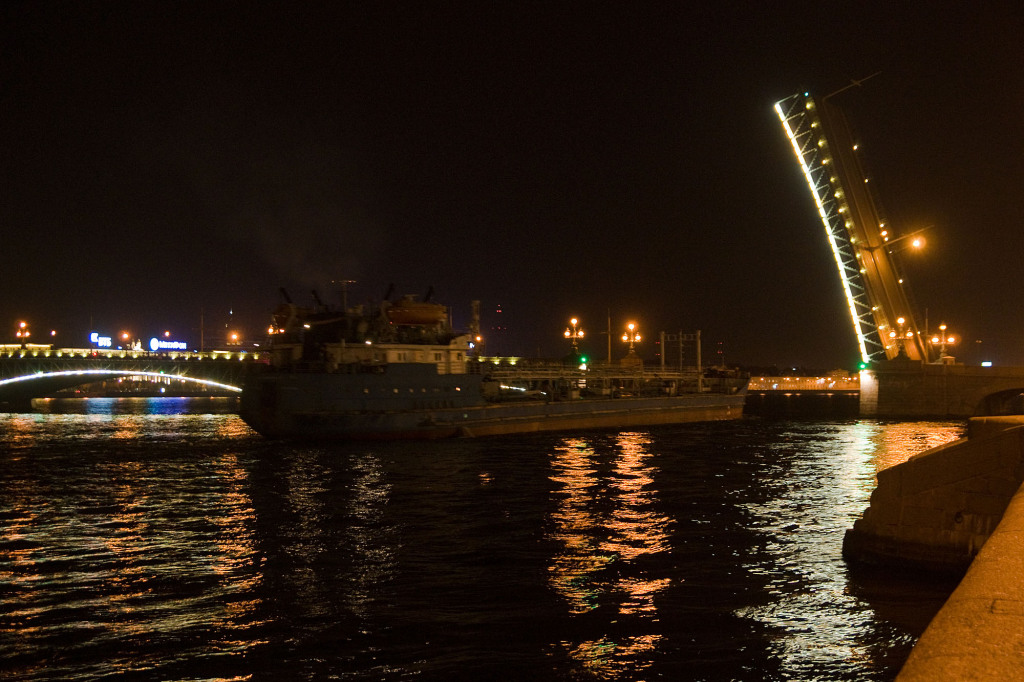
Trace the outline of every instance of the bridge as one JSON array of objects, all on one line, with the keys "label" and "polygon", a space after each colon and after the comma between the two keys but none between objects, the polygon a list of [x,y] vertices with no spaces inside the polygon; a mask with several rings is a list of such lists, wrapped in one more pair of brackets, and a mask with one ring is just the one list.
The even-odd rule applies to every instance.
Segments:
[{"label": "bridge", "polygon": [[880,202],[868,192],[871,186],[863,171],[848,124],[841,110],[823,97],[819,99],[802,92],[777,102],[774,107],[803,173],[834,256],[861,356],[860,414],[884,417],[964,417],[1024,413],[1024,367],[966,367],[947,356],[945,343],[931,343],[927,330],[920,330],[911,293],[901,269],[896,244],[917,233],[899,235],[880,213]]},{"label": "bridge", "polygon": [[751,376],[748,388],[748,393],[765,393],[770,392],[793,393],[815,392],[820,393],[831,393],[838,392],[851,393],[860,391],[860,383],[859,376],[835,375],[817,377],[799,376]]},{"label": "bridge", "polygon": [[869,192],[869,185],[861,166],[851,132],[841,111],[824,98],[818,100],[803,92],[776,103],[775,108],[803,172],[836,262],[863,362],[867,364],[900,357],[929,361],[929,345],[917,325],[907,286],[900,272],[895,243],[902,240],[879,212],[880,203]]},{"label": "bridge", "polygon": [[267,362],[263,354],[240,351],[190,351],[148,352],[140,350],[119,350],[87,348],[52,348],[46,345],[0,345],[0,409],[30,410],[31,399],[53,395],[62,390],[119,377],[135,377],[194,385],[213,395],[231,395],[240,393],[245,373]]}]

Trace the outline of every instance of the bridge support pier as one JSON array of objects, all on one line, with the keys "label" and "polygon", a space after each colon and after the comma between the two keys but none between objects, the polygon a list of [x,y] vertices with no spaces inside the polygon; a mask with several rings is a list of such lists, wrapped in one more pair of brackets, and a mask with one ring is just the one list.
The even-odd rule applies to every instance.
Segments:
[{"label": "bridge support pier", "polygon": [[860,373],[860,415],[884,418],[935,417],[967,418],[1001,413],[998,400],[992,399],[1002,393],[1007,399],[1024,392],[1024,367],[988,367],[946,364],[932,364],[907,360],[892,360]]}]

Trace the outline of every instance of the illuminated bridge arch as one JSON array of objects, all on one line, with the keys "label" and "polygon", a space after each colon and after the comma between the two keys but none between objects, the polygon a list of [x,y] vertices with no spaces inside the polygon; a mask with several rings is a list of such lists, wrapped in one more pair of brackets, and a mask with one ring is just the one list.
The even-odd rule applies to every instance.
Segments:
[{"label": "illuminated bridge arch", "polygon": [[202,353],[185,353],[104,352],[91,349],[77,349],[27,348],[0,353],[0,411],[11,409],[18,411],[31,409],[31,399],[50,396],[60,391],[114,377],[137,377],[205,387],[213,395],[232,395],[240,393],[247,374],[266,368],[266,360],[254,353],[214,351]]},{"label": "illuminated bridge arch", "polygon": [[[0,380],[0,391],[16,385],[22,385],[26,382],[41,381],[47,384],[48,392],[90,383],[109,377],[140,376],[155,379],[171,379],[183,382],[190,382],[221,390],[240,393],[243,388],[231,384],[180,374],[169,374],[164,372],[146,371],[127,369],[80,369],[82,370],[40,371],[25,375]],[[52,385],[60,385],[59,389],[53,389]]]}]

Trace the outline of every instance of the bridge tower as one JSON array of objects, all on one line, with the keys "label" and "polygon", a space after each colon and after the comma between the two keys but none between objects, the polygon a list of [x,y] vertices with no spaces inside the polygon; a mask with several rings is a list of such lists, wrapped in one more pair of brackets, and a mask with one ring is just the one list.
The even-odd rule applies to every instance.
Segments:
[{"label": "bridge tower", "polygon": [[775,108],[802,169],[826,232],[840,275],[863,362],[868,363],[901,357],[928,362],[927,345],[915,321],[906,286],[891,253],[893,239],[868,190],[867,181],[856,154],[853,138],[842,112],[835,106],[802,92],[777,102]]}]

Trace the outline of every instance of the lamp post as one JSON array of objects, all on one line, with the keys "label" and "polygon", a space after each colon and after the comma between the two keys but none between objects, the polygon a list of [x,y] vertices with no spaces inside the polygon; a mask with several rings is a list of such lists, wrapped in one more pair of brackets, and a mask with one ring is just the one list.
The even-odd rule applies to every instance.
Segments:
[{"label": "lamp post", "polygon": [[894,342],[898,348],[897,356],[906,356],[906,341],[914,336],[913,330],[905,330],[906,319],[902,316],[897,318],[896,322],[898,326],[898,333],[895,329],[890,331],[889,336]]},{"label": "lamp post", "polygon": [[943,323],[939,325],[939,333],[932,336],[930,340],[933,345],[939,345],[939,358],[941,362],[948,357],[946,351],[947,344],[953,346],[956,342],[956,337],[951,334],[947,335],[946,331],[947,325]]},{"label": "lamp post", "polygon": [[574,317],[569,320],[570,327],[567,327],[564,333],[564,337],[570,340],[573,354],[578,354],[578,341],[584,337],[584,330],[578,326],[579,322],[577,318]]},{"label": "lamp post", "polygon": [[29,338],[31,334],[27,322],[23,321],[19,321],[16,330],[16,338],[20,341],[22,348],[26,347]]},{"label": "lamp post", "polygon": [[[926,241],[921,234],[926,231],[931,229],[935,225],[929,225],[899,237],[890,238],[888,229],[882,229],[879,233],[882,242],[873,246],[869,246],[865,243],[860,243],[860,248],[865,251],[872,253],[880,249],[884,249],[887,253],[892,254],[911,248],[916,250],[924,248]],[[908,244],[902,244],[900,243],[910,240]],[[893,248],[896,244],[901,244],[898,248]]]},{"label": "lamp post", "polygon": [[628,342],[629,346],[628,349],[630,354],[635,353],[635,344],[641,340],[641,336],[638,331],[636,323],[631,322],[626,325],[627,331],[622,337],[623,342]]}]

